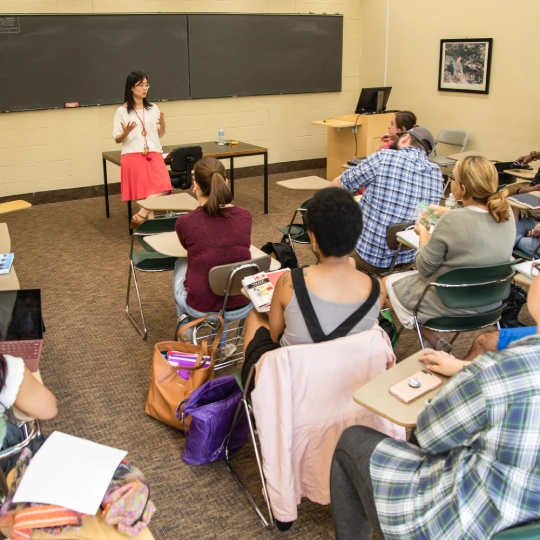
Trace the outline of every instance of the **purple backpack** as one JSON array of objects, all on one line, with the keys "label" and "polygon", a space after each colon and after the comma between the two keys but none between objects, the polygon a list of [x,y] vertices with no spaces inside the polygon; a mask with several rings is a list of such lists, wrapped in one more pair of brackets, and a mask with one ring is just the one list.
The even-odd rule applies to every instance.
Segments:
[{"label": "purple backpack", "polygon": [[[182,460],[191,465],[200,465],[223,459],[225,455],[225,442],[233,421],[236,410],[242,397],[242,392],[233,376],[225,376],[208,381],[192,393],[184,409],[184,415],[191,415],[191,423],[186,439]],[[249,428],[244,408],[242,409],[229,444],[229,452],[232,453],[240,449],[246,443]]]}]

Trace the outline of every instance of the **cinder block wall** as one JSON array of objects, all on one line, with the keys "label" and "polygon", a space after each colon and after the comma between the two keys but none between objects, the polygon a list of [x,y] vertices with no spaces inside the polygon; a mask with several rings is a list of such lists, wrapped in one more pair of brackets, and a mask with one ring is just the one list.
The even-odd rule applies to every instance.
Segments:
[{"label": "cinder block wall", "polygon": [[[326,132],[324,127],[310,125],[312,120],[353,112],[358,98],[360,87],[360,34],[361,0],[327,0],[323,2],[294,0],[0,0],[0,13],[219,12],[280,13],[343,13],[344,19],[343,92],[335,93],[248,97],[166,102],[158,105],[166,113],[167,133],[162,140],[163,144],[185,143],[216,139],[219,126],[224,126],[226,137],[268,147],[270,163],[274,163],[326,157]],[[112,122],[116,106],[0,114],[0,197],[28,193],[97,185],[102,184],[101,152],[120,148],[111,138]],[[238,166],[262,164],[262,157],[245,158]],[[119,182],[119,168],[110,165],[109,182]],[[118,88],[119,98],[123,95],[123,88]],[[55,81],[42,81],[44,85]]]}]

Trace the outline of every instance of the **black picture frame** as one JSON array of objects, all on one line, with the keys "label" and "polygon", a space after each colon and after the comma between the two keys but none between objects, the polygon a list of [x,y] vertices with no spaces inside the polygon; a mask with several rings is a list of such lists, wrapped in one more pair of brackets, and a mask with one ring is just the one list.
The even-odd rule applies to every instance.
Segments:
[{"label": "black picture frame", "polygon": [[459,92],[481,94],[488,94],[489,90],[493,43],[493,38],[484,38],[470,39],[441,39],[440,46],[438,91]]}]

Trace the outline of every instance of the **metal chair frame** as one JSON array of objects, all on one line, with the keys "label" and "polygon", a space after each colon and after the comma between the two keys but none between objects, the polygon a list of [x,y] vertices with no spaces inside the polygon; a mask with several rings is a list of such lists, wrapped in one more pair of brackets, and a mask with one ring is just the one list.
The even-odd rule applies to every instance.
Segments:
[{"label": "metal chair frame", "polygon": [[[24,438],[21,442],[13,446],[0,451],[0,461],[10,457],[20,452],[29,445],[31,441],[41,434],[41,427],[38,419],[30,419],[32,420],[18,421],[17,425],[23,434]],[[0,490],[5,498],[7,497],[9,490],[5,475],[0,468]]]},{"label": "metal chair frame", "polygon": [[[478,287],[512,281],[516,271],[512,271],[507,277],[478,283],[452,284],[447,284],[436,282],[429,283],[425,288],[413,311],[413,317],[421,348],[424,349],[424,341],[421,334],[420,326],[437,332],[449,333],[453,332],[457,333],[451,339],[450,344],[452,344],[460,333],[468,331],[483,329],[498,323],[503,307],[495,309],[490,312],[485,312],[477,315],[488,316],[492,313],[494,316],[492,321],[486,324],[481,325],[472,329],[467,328],[445,329],[441,329],[424,324],[420,325],[417,316],[421,302],[426,294],[430,287],[441,288],[455,288]],[[470,314],[465,317],[474,317],[476,314]],[[496,315],[498,311],[498,317]]]},{"label": "metal chair frame", "polygon": [[[282,243],[287,237],[292,248],[295,253],[294,243],[302,244],[306,245],[311,244],[311,241],[303,241],[293,238],[291,231],[292,227],[295,226],[302,227],[303,232],[299,233],[299,235],[303,234],[307,234],[307,230],[305,228],[303,224],[302,225],[295,223],[296,218],[299,213],[303,219],[307,210],[307,209],[301,207],[296,209],[290,222],[288,226],[287,232],[281,239]],[[304,205],[309,201],[305,201]]]},{"label": "metal chair frame", "polygon": [[[211,277],[215,269],[219,270],[221,267],[215,267],[210,270],[209,278],[213,292],[224,297],[223,304],[219,314],[223,319],[227,309],[228,301],[234,289],[238,287],[238,281],[249,275],[255,274],[261,271],[261,267],[269,268],[271,260],[270,256],[266,256],[244,262],[236,263],[239,265],[232,269],[229,275],[224,290],[212,287]],[[237,328],[228,328],[224,333],[226,336],[225,343],[233,343],[238,348],[240,342],[246,319],[239,319]],[[203,339],[209,339],[207,335],[203,337],[199,338],[199,333],[206,329],[211,335],[217,330],[217,325],[210,321],[206,321],[194,327],[192,340],[195,345]],[[243,352],[239,350],[222,362],[215,364],[215,370],[219,370],[238,363],[243,360]],[[178,339],[179,330],[182,325],[189,317],[183,314],[178,320],[174,339]]]},{"label": "metal chair frame", "polygon": [[[432,156],[437,157],[436,148],[439,143],[459,147],[460,149],[459,153],[463,152],[467,146],[470,135],[468,132],[460,130],[443,129],[439,134],[435,142],[435,145],[432,151]],[[453,160],[446,160],[448,161],[434,159],[429,161],[431,161],[441,167],[453,169],[456,162]],[[448,177],[443,187],[443,196],[450,182],[450,181]],[[456,142],[456,138],[457,134],[464,135],[464,139],[460,142]],[[446,139],[446,135],[450,135],[450,137]]]},{"label": "metal chair frame", "polygon": [[[269,495],[266,486],[266,482],[262,466],[261,454],[257,444],[251,406],[247,393],[255,373],[256,365],[253,365],[250,370],[243,392],[241,400],[237,407],[232,425],[228,435],[225,441],[225,457],[224,459],[228,469],[251,505],[259,517],[266,528],[274,528],[275,522],[271,508]],[[268,520],[259,508],[251,495],[240,479],[230,461],[229,445],[232,434],[241,415],[243,410],[247,416],[250,434],[253,445],[262,486],[263,495],[266,503],[268,514]]]},{"label": "metal chair frame", "polygon": [[[366,270],[366,272],[374,277],[382,277],[390,275],[394,272],[395,266],[401,250],[410,250],[414,248],[409,248],[397,240],[396,233],[405,230],[412,225],[414,225],[414,222],[404,222],[388,225],[386,233],[386,239],[388,247],[396,251],[390,267],[382,272],[370,272]],[[409,270],[414,267],[415,262],[414,259],[411,263],[404,263],[397,271],[402,272]]]},{"label": "metal chair frame", "polygon": [[[170,257],[157,253],[144,242],[144,237],[157,235],[174,229],[175,218],[157,218],[150,221],[157,222],[166,219],[168,220],[166,225],[173,225],[173,228],[164,226],[162,230],[146,233],[144,231],[144,226],[145,222],[135,231],[131,237],[130,252],[129,251],[130,266],[128,276],[128,280],[125,311],[128,318],[134,326],[143,339],[146,339],[148,334],[140,293],[139,287],[136,275],[136,270],[143,272],[156,272],[171,271],[174,267],[173,263],[171,268],[167,267],[162,267],[145,269],[138,266],[143,262],[153,259],[157,261],[166,261],[170,264],[172,261],[176,261],[176,257]],[[131,284],[132,278],[135,287],[141,318],[142,326],[136,321],[130,312],[129,307]],[[134,246],[135,238],[138,238],[145,251],[145,256],[139,261],[134,264],[134,252]],[[142,228],[142,233],[138,230]]]}]

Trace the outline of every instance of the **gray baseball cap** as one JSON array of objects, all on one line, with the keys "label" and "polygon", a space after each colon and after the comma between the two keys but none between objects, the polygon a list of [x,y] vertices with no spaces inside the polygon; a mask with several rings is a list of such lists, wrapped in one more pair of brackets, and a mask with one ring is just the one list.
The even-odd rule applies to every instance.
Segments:
[{"label": "gray baseball cap", "polygon": [[411,134],[426,150],[429,155],[435,146],[435,142],[434,138],[432,134],[428,129],[418,126],[416,126],[404,132],[398,132],[397,135],[402,135],[406,133]]}]

